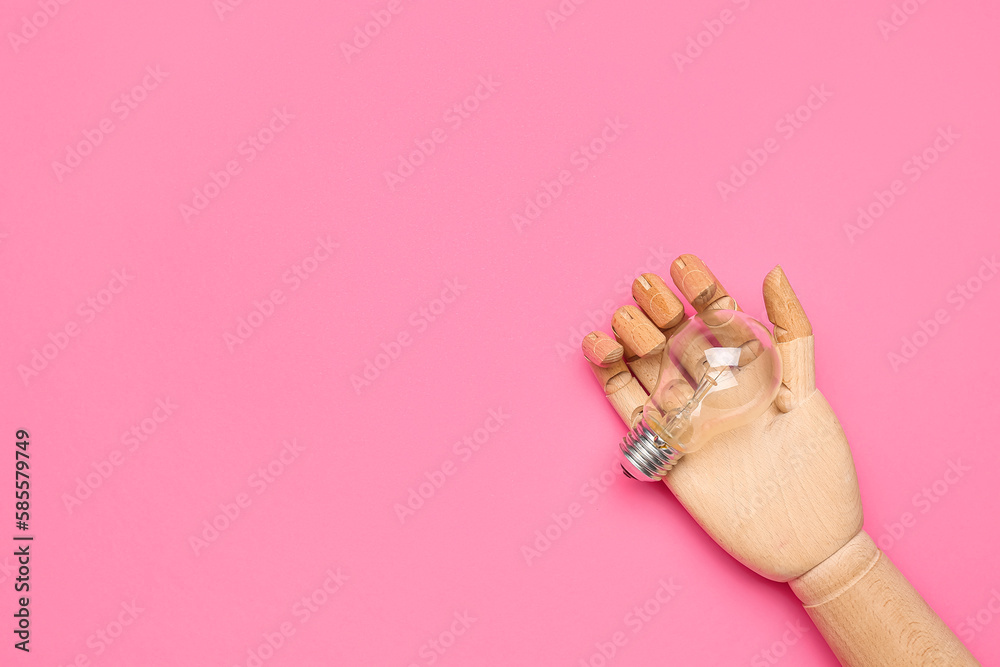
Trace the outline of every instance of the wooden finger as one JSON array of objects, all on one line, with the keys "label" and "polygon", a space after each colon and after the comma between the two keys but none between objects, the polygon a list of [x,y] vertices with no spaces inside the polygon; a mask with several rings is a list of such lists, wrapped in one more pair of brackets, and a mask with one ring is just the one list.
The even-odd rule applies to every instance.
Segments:
[{"label": "wooden finger", "polygon": [[635,279],[632,285],[632,295],[642,310],[656,326],[662,330],[670,330],[677,326],[684,319],[684,307],[682,303],[666,284],[660,276],[652,273],[644,273]]},{"label": "wooden finger", "polygon": [[768,318],[774,326],[774,334],[782,359],[782,385],[774,404],[783,412],[791,411],[809,397],[815,390],[814,344],[811,324],[781,267],[777,266],[766,276],[763,287],[763,295]]},{"label": "wooden finger", "polygon": [[775,339],[779,342],[785,342],[812,335],[812,327],[782,268],[778,265],[767,274],[763,286],[763,294],[768,318],[774,325],[774,331]]},{"label": "wooden finger", "polygon": [[612,320],[612,329],[617,339],[625,349],[626,359],[638,357],[644,357],[661,353],[666,343],[665,336],[645,314],[641,309],[635,306],[627,305],[619,308],[614,314]]},{"label": "wooden finger", "polygon": [[660,371],[662,353],[644,357],[637,357],[631,360],[626,360],[627,365],[633,374],[639,381],[645,390],[650,393],[655,389]]},{"label": "wooden finger", "polygon": [[652,392],[656,385],[660,367],[660,361],[666,342],[665,336],[645,314],[644,312],[635,306],[623,306],[613,315],[612,326],[615,337],[624,349],[624,359],[628,366],[647,392]]},{"label": "wooden finger", "polygon": [[699,312],[710,309],[740,310],[735,300],[727,292],[704,262],[693,254],[683,254],[672,263],[670,271],[672,279],[684,298]]},{"label": "wooden finger", "polygon": [[601,331],[592,331],[583,339],[582,348],[585,356],[590,362],[599,366],[605,367],[622,359],[624,352],[623,346],[612,337]]},{"label": "wooden finger", "polygon": [[644,405],[649,397],[629,370],[624,361],[619,360],[606,367],[589,362],[591,369],[603,389],[608,400],[626,425],[630,428],[641,419]]},{"label": "wooden finger", "polygon": [[[671,264],[671,276],[678,289],[699,314],[707,311],[722,310],[740,310],[738,305],[703,261],[694,255],[684,253]],[[717,345],[728,347],[741,347],[747,339],[741,326],[730,326],[731,318],[715,318],[711,324],[705,322],[714,336],[714,342],[706,339],[698,342],[697,349],[685,350],[680,364],[694,377],[701,376],[696,370],[704,365],[700,357],[705,348]]]}]

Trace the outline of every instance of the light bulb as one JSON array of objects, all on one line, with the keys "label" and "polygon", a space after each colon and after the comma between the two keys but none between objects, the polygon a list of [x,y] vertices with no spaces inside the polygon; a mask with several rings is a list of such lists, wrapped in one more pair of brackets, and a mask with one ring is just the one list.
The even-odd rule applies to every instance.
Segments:
[{"label": "light bulb", "polygon": [[645,481],[660,481],[683,455],[696,451],[717,435],[749,423],[764,413],[777,395],[781,382],[781,358],[770,333],[764,325],[742,312],[727,310],[710,310],[698,314],[683,325],[671,338],[662,355],[661,367],[657,383],[644,407],[642,418],[620,444],[622,469],[628,477]]}]

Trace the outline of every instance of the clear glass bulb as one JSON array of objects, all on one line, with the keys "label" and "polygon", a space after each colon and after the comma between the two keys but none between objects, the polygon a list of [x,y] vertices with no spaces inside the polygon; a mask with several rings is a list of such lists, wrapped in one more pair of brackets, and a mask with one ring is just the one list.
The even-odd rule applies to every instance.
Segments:
[{"label": "clear glass bulb", "polygon": [[742,312],[726,310],[710,310],[694,316],[672,336],[663,354],[658,381],[643,410],[643,417],[621,443],[621,464],[626,475],[644,481],[661,481],[681,456],[697,450],[717,435],[749,423],[765,412],[777,395],[781,382],[781,358],[770,332],[763,324]]}]

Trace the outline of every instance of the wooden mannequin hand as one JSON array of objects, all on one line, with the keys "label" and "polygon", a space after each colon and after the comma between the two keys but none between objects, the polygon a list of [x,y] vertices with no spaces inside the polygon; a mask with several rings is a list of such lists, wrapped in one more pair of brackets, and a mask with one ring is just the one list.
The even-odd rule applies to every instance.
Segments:
[{"label": "wooden mannequin hand", "polygon": [[[969,666],[979,664],[865,532],[856,474],[849,446],[834,412],[815,386],[812,327],[780,267],[774,268],[764,280],[764,302],[782,360],[782,384],[775,399],[763,414],[749,424],[719,435],[680,459],[663,480],[685,508],[716,542],[747,567],[772,580],[788,582],[842,664],[854,667],[874,665]],[[616,338],[594,331],[583,340],[583,350],[609,401],[630,428],[640,420],[648,394],[656,385],[664,349],[685,323],[684,306],[657,275],[643,274],[633,283],[633,295],[641,307],[625,306],[615,312],[612,324]],[[682,255],[671,265],[671,277],[681,295],[697,311],[739,309],[734,301],[703,262],[693,255]]]},{"label": "wooden mannequin hand", "polygon": [[[812,329],[780,266],[774,268],[764,281],[764,301],[783,360],[782,386],[773,404],[752,423],[716,437],[697,451],[683,457],[664,481],[694,518],[728,552],[757,573],[774,580],[787,581],[807,572],[852,539],[861,529],[863,517],[854,467],[847,441],[831,408],[815,387]],[[685,319],[681,302],[658,277],[648,274],[636,279],[632,291],[642,309],[626,305],[615,314],[613,327],[626,359],[648,393],[655,384],[663,343],[683,326]],[[686,254],[673,262],[670,273],[679,292],[696,312],[717,309],[735,310],[739,307],[701,260]],[[625,384],[628,368],[621,363],[594,369],[609,390]],[[628,398],[631,403],[619,411],[630,425],[637,420],[636,405],[646,401],[630,377],[625,395],[608,398]],[[583,344],[591,361],[605,362],[592,351],[595,339],[613,350],[615,341],[593,333]]]}]

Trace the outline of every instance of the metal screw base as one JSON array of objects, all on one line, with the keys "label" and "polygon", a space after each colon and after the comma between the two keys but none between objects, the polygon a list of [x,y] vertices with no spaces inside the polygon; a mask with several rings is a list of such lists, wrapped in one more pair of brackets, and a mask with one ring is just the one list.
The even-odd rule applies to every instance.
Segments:
[{"label": "metal screw base", "polygon": [[626,476],[642,481],[656,482],[662,480],[683,454],[669,445],[652,430],[645,420],[641,420],[636,426],[626,434],[620,445],[620,458],[623,471]]}]

